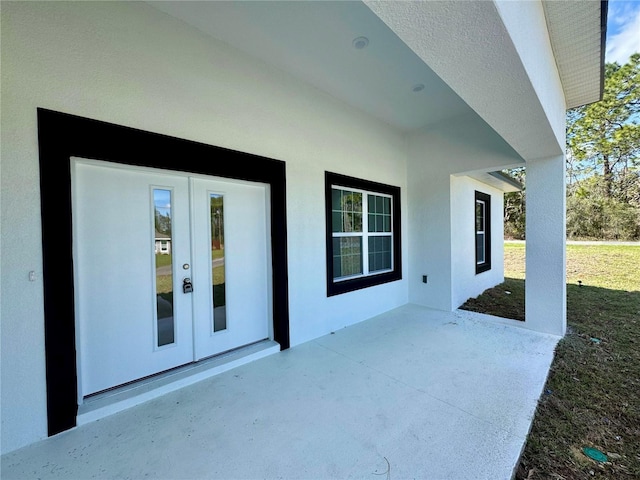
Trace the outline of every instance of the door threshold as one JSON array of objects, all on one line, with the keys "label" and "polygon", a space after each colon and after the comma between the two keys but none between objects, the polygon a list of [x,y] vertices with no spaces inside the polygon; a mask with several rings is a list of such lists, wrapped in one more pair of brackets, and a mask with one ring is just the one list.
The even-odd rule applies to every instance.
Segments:
[{"label": "door threshold", "polygon": [[86,424],[159,397],[165,394],[214,376],[280,351],[280,346],[277,342],[267,339],[203,360],[174,369],[115,389],[109,390],[86,399],[79,407],[76,422],[78,426]]}]

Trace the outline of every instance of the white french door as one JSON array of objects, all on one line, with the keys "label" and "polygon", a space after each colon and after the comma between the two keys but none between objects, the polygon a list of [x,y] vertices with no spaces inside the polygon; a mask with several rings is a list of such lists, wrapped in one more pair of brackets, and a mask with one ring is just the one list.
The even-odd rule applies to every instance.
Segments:
[{"label": "white french door", "polygon": [[80,398],[270,337],[270,259],[266,191],[265,185],[126,166],[89,160],[72,159],[74,246],[74,274]]}]

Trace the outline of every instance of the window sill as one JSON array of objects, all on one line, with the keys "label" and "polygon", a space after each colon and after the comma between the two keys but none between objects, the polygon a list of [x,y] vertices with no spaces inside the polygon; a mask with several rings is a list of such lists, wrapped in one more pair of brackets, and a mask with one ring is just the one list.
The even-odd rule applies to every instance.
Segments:
[{"label": "window sill", "polygon": [[336,281],[332,282],[328,286],[327,296],[329,297],[362,289],[403,279],[402,278],[401,272],[391,271],[390,272]]}]

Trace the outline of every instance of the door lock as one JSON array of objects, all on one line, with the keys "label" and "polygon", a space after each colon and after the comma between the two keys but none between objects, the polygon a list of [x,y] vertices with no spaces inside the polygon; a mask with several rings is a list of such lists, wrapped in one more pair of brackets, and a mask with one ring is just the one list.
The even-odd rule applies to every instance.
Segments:
[{"label": "door lock", "polygon": [[183,293],[189,293],[193,292],[193,286],[190,278],[184,278],[183,281]]}]

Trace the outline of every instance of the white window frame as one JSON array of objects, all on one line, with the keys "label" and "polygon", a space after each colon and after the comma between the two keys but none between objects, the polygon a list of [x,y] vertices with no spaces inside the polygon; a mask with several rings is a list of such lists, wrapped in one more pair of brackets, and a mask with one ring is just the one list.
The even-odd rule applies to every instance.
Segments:
[{"label": "white window frame", "polygon": [[[361,257],[362,255],[362,273],[337,277],[333,278],[333,282],[338,282],[377,275],[394,271],[394,242],[393,215],[394,213],[393,196],[385,193],[355,188],[338,184],[331,184],[331,190],[337,189],[344,191],[356,192],[362,194],[362,232],[332,232],[332,238],[358,237],[362,238]],[[368,229],[368,195],[378,196],[390,199],[390,232],[369,232]],[[369,264],[369,254],[368,241],[370,237],[388,237],[390,240],[390,256],[391,254],[390,268],[381,270],[370,271]]]}]

